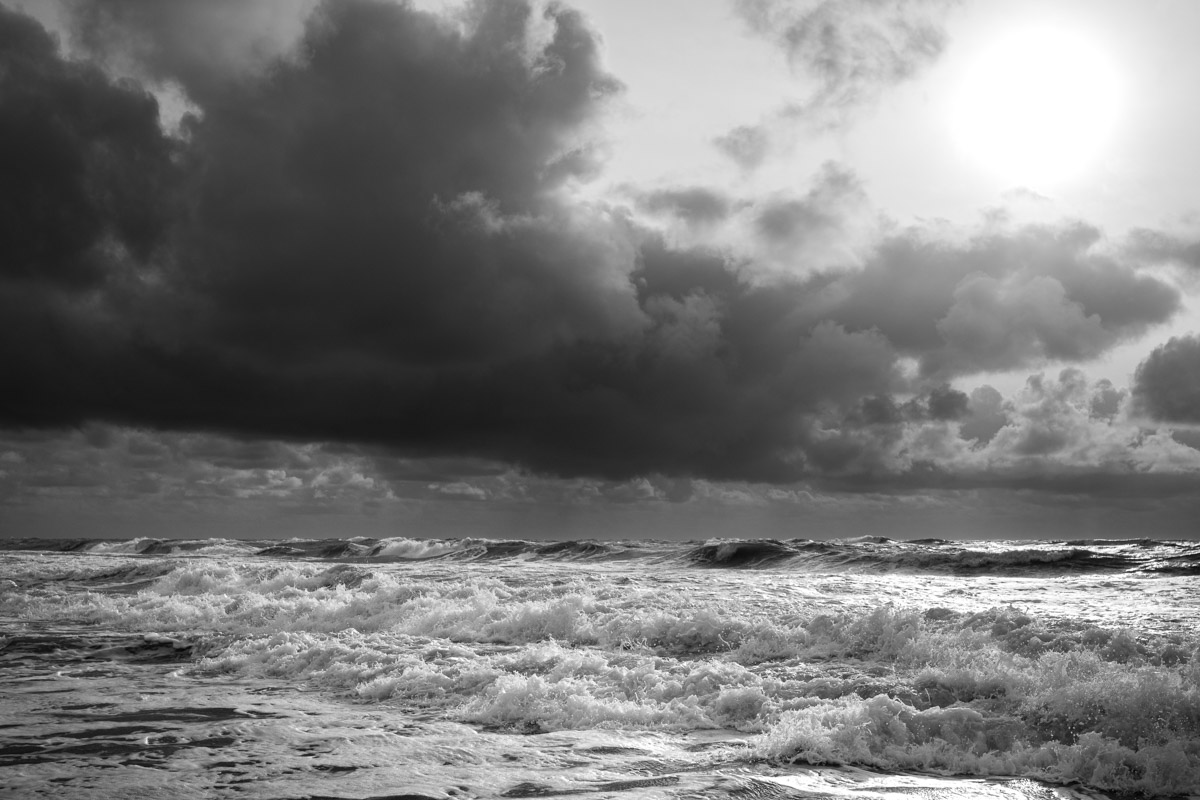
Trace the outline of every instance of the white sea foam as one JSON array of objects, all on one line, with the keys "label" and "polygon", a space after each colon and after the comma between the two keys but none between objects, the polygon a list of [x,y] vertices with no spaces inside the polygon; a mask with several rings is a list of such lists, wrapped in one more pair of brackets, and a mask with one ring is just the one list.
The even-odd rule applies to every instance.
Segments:
[{"label": "white sea foam", "polygon": [[448,540],[426,540],[403,538],[392,538],[380,541],[371,552],[371,556],[410,559],[424,559],[440,557],[451,553],[462,552],[471,546],[464,541]]},{"label": "white sea foam", "polygon": [[[11,586],[0,594],[0,615],[66,638],[51,649],[30,638],[31,653],[117,662],[123,671],[176,658],[175,674],[200,686],[247,685],[315,690],[384,724],[418,720],[519,733],[612,731],[679,738],[707,731],[750,739],[722,756],[759,770],[818,763],[984,776],[1013,775],[1158,796],[1200,792],[1200,641],[1192,625],[1198,600],[1187,578],[1072,574],[1053,583],[1027,578],[771,572],[694,566],[695,545],[673,566],[650,560],[619,564],[518,560],[365,559],[343,564],[309,559],[38,554],[0,559]],[[773,544],[716,552],[720,564],[747,552],[750,562],[780,550]],[[14,655],[26,640],[13,634],[1,653],[33,665],[41,656]],[[700,762],[680,745],[675,758],[690,768]],[[455,552],[481,547],[502,551],[495,543],[475,539]]]},{"label": "white sea foam", "polygon": [[880,695],[872,698],[844,698],[812,701],[808,708],[786,712],[772,730],[761,738],[757,748],[761,756],[810,764],[861,764],[889,771],[915,769],[954,774],[993,775],[1023,775],[1058,782],[1080,782],[1111,791],[1174,795],[1194,793],[1200,780],[1196,757],[1200,746],[1193,729],[1188,738],[1170,738],[1158,743],[1142,741],[1128,747],[1119,740],[1093,731],[1081,733],[1070,742],[1039,741],[1013,717],[991,716],[966,707],[915,709],[900,701]]},{"label": "white sea foam", "polygon": [[88,548],[90,552],[98,554],[136,554],[149,544],[160,540],[143,537],[120,541],[100,541],[93,544]]}]

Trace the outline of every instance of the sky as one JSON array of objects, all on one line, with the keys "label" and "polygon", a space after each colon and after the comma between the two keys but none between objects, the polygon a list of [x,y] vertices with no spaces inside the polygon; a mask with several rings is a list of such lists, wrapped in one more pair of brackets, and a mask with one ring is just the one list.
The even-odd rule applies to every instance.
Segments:
[{"label": "sky", "polygon": [[1200,4],[1184,0],[962,0],[613,0],[460,2],[375,0],[0,0],[0,530],[4,536],[481,536],[518,538],[919,537],[994,538],[1195,537],[1200,495],[1200,87]]}]

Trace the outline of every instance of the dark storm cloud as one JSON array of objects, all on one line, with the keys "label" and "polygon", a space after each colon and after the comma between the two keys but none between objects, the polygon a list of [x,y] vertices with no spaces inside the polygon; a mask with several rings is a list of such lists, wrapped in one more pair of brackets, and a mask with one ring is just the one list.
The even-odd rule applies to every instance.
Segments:
[{"label": "dark storm cloud", "polygon": [[834,323],[808,324],[792,315],[793,307],[769,287],[753,287],[732,276],[718,257],[674,251],[659,244],[647,243],[635,278],[641,303],[653,321],[647,331],[635,341],[590,342],[561,347],[545,355],[510,363],[483,378],[445,378],[414,415],[424,426],[408,435],[419,440],[424,430],[456,445],[552,471],[617,478],[651,473],[784,480],[804,473],[807,467],[803,452],[809,425],[805,418],[823,403],[849,403],[866,394],[889,390],[897,383],[894,352],[884,339],[872,331],[849,332]]},{"label": "dark storm cloud", "polygon": [[319,0],[206,0],[202,2],[164,2],[156,0],[60,0],[71,14],[71,26],[75,45],[123,69],[133,70],[155,80],[180,81],[201,102],[212,91],[221,92],[221,83],[230,78],[249,77],[289,53],[304,31],[306,19]]},{"label": "dark storm cloud", "polygon": [[1200,423],[1200,336],[1172,337],[1168,342],[1154,349],[1136,370],[1133,391],[1134,400],[1138,410],[1156,419],[1173,422]]},{"label": "dark storm cloud", "polygon": [[[344,370],[392,384],[407,382],[420,362],[457,363],[522,354],[582,336],[607,337],[640,326],[643,319],[626,286],[632,257],[616,220],[578,217],[549,196],[580,165],[587,119],[618,84],[599,68],[596,41],[577,14],[557,7],[547,12],[552,33],[536,53],[527,51],[532,9],[521,3],[481,3],[455,22],[389,3],[330,2],[311,18],[299,51],[252,78],[206,75],[200,119],[190,120],[180,161],[188,207],[173,221],[176,245],[166,285],[107,296],[80,309],[58,296],[42,297],[35,308],[6,288],[10,330],[49,352],[13,352],[10,359],[25,365],[30,390],[64,378],[41,373],[57,356],[89,365],[76,379],[81,405],[112,406],[101,413],[141,416],[158,404],[181,422],[199,422],[222,385],[238,385],[251,405],[276,405],[306,383],[308,368],[321,375],[320,361],[338,360]],[[147,13],[158,32],[168,20],[160,6],[130,3],[81,7],[90,31],[103,15],[107,40],[131,41],[126,54],[138,57]],[[105,197],[121,187],[119,180],[145,172],[131,167],[100,175],[109,180],[86,195]],[[63,115],[46,89],[30,117],[46,126]],[[81,139],[53,165],[82,158],[98,145]],[[54,277],[59,263],[42,257],[27,270]],[[43,43],[38,55],[68,73],[72,68]],[[150,109],[145,122],[160,142],[151,98],[138,93]],[[35,28],[34,23],[9,13],[5,28]],[[108,28],[128,18],[137,23],[118,38]],[[176,306],[160,320],[150,316],[164,302]],[[81,90],[76,93],[99,104],[112,98]],[[117,316],[130,316],[138,330],[123,330]],[[55,414],[30,399],[28,413]],[[122,151],[103,147],[109,162]],[[190,87],[201,80],[180,72]],[[159,71],[178,65],[153,61]],[[44,342],[46,326],[59,334]],[[146,396],[129,398],[136,384]]]},{"label": "dark storm cloud", "polygon": [[172,177],[172,146],[159,131],[157,103],[151,95],[134,86],[114,83],[97,67],[63,61],[58,55],[56,41],[33,20],[0,6],[0,173],[4,176],[0,197],[0,274],[9,292],[42,291],[21,283],[52,284],[70,290],[84,290],[111,279],[131,261],[146,259],[162,239],[168,213],[164,198]]},{"label": "dark storm cloud", "polygon": [[790,2],[786,0],[736,0],[735,8],[754,32],[772,39],[784,49],[792,63],[802,69],[818,83],[813,94],[789,112],[821,125],[836,124],[850,111],[876,100],[883,90],[911,78],[939,57],[948,40],[942,23],[946,10],[954,4],[949,0],[817,0],[813,2]]},{"label": "dark storm cloud", "polygon": [[928,400],[928,412],[931,418],[937,420],[959,420],[968,414],[970,407],[970,400],[966,394],[947,385],[942,385],[933,388],[930,392]]},{"label": "dark storm cloud", "polygon": [[[586,148],[590,117],[618,85],[600,66],[596,38],[576,13],[551,5],[545,41],[531,45],[532,9],[521,2],[476,4],[454,21],[390,3],[345,0],[321,5],[295,50],[260,74],[200,78],[139,45],[144,15],[106,14],[104,42],[122,42],[130,58],[149,51],[153,69],[202,88],[200,113],[186,122],[178,163],[187,202],[172,223],[172,256],[155,262],[155,281],[136,287],[118,286],[80,303],[58,292],[19,298],[7,282],[3,360],[19,391],[4,398],[9,423],[62,424],[97,418],[153,425],[297,437],[376,441],[408,448],[417,455],[479,455],[552,471],[623,475],[658,472],[784,477],[804,468],[798,449],[805,409],[891,388],[893,353],[881,336],[812,320],[802,323],[764,287],[745,285],[720,257],[672,250],[637,232],[618,214],[567,205],[556,194]],[[117,37],[109,28],[125,19],[137,22]]]},{"label": "dark storm cloud", "polygon": [[[221,476],[222,491],[270,496],[298,489],[269,465],[305,471],[311,487],[437,483],[473,496],[502,494],[500,466],[616,480],[665,475],[612,492],[684,498],[687,477],[770,481],[890,469],[909,425],[927,424],[940,453],[968,447],[954,426],[985,444],[1002,428],[989,397],[965,396],[943,384],[952,376],[1057,358],[1086,359],[1170,316],[1179,303],[1176,291],[1098,252],[1098,232],[1082,226],[1025,228],[954,243],[929,232],[889,233],[859,266],[815,271],[799,257],[788,274],[764,277],[743,259],[669,243],[635,223],[632,211],[570,200],[568,188],[594,171],[592,120],[620,85],[602,68],[596,36],[578,14],[554,4],[541,17],[525,2],[479,2],[452,19],[377,0],[331,0],[320,5],[297,36],[239,45],[248,54],[235,70],[195,52],[167,48],[177,25],[211,33],[192,6],[129,2],[76,5],[90,50],[183,85],[197,108],[176,139],[161,133],[152,97],[83,63],[64,60],[38,25],[9,11],[0,16],[5,76],[27,76],[4,91],[0,128],[51,132],[13,142],[48,148],[47,174],[69,176],[44,188],[29,181],[8,192],[33,239],[0,272],[0,362],[10,388],[0,399],[0,416],[10,426],[82,425],[92,420],[202,433],[172,442],[167,453],[131,434],[127,457],[142,464],[174,458]],[[744,213],[765,248],[802,245],[836,230],[862,190],[853,174],[827,166],[807,195],[743,203],[697,188],[665,189],[639,198],[644,207],[700,222]],[[256,444],[255,438],[345,442],[347,467],[323,480],[296,444]],[[474,463],[492,483],[448,480]],[[922,365],[916,381],[899,367],[906,355]]]},{"label": "dark storm cloud", "polygon": [[230,85],[220,107],[206,109],[204,121],[191,130],[193,148],[203,160],[203,179],[196,191],[196,226],[187,251],[205,277],[199,288],[214,310],[213,333],[226,341],[298,359],[344,350],[412,361],[461,362],[526,353],[581,336],[608,336],[638,326],[641,314],[622,291],[629,253],[611,250],[614,232],[601,217],[579,221],[548,197],[578,161],[580,127],[616,83],[599,69],[596,42],[577,14],[552,10],[555,33],[532,63],[524,54],[531,9],[520,3],[477,3],[466,35],[442,19],[386,3],[340,2],[323,6],[303,41],[303,61],[277,65],[263,81]]},{"label": "dark storm cloud", "polygon": [[1200,430],[1190,429],[1172,431],[1172,439],[1193,449],[1200,451]]}]

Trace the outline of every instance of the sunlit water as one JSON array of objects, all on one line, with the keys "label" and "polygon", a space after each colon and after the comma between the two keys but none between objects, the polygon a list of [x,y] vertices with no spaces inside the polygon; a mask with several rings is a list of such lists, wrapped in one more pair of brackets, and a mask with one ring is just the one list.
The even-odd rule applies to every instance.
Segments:
[{"label": "sunlit water", "polygon": [[1200,796],[1200,545],[1168,542],[990,543],[917,542],[565,543],[363,540],[257,541],[10,542],[0,557],[0,787],[15,797],[128,798],[444,798],[565,796],[695,798],[1024,798]]}]

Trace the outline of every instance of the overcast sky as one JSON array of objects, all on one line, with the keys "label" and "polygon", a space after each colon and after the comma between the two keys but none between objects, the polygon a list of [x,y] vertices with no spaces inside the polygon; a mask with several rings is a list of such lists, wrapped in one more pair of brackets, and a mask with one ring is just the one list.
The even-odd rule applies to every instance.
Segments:
[{"label": "overcast sky", "polygon": [[0,531],[29,536],[440,536],[705,538],[710,536],[1193,537],[1200,501],[1200,55],[1200,2],[1159,1],[589,0],[567,3],[357,0],[0,0]]}]

